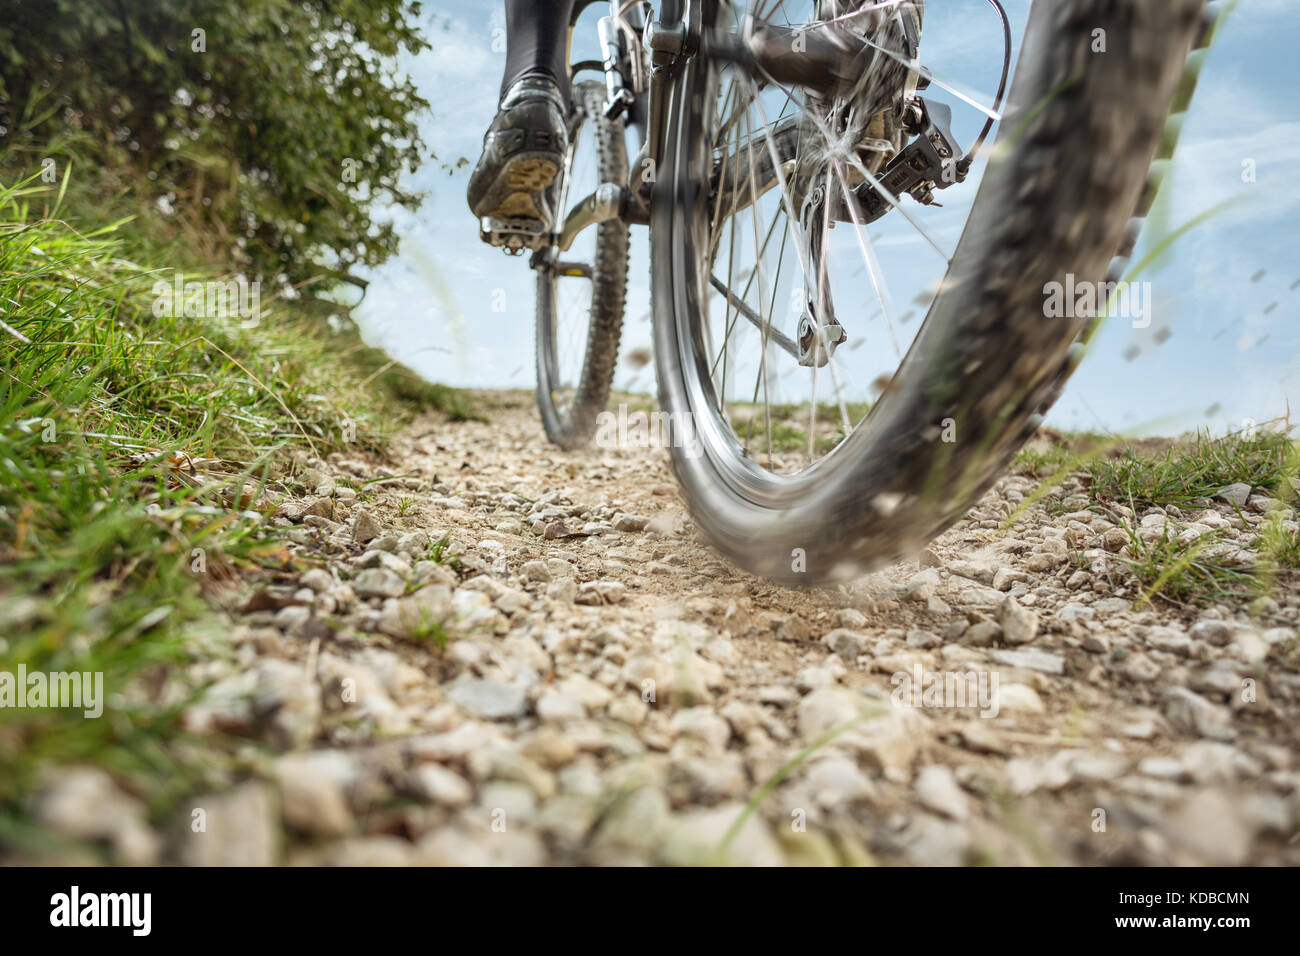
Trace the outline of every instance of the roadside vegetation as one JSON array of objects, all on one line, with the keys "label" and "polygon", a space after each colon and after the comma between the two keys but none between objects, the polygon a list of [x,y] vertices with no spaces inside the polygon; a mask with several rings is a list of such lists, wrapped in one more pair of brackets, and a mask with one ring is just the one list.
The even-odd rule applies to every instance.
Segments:
[{"label": "roadside vegetation", "polygon": [[[1060,435],[1046,432],[1017,456],[1012,469],[1041,481],[1035,493],[1026,499],[1053,512],[1075,510],[1052,490],[1069,476],[1081,478],[1086,488],[1091,509],[1118,517],[1130,540],[1120,553],[1145,600],[1157,599],[1178,604],[1223,604],[1265,614],[1276,594],[1300,587],[1300,536],[1294,514],[1300,494],[1300,448],[1289,422],[1271,422],[1215,437],[1203,431],[1173,439],[1133,441],[1091,434]],[[1181,535],[1165,524],[1157,534],[1141,534],[1141,519],[1160,515],[1189,522],[1206,509],[1226,514],[1225,526]]]},{"label": "roadside vegetation", "polygon": [[[179,265],[176,247],[162,258],[142,247],[137,221],[101,222],[60,202],[61,185],[29,179],[0,187],[0,578],[0,672],[103,672],[106,693],[120,699],[108,717],[84,720],[78,711],[0,708],[0,844],[23,835],[23,799],[41,766],[87,760],[109,766],[160,805],[194,780],[170,748],[178,702],[153,700],[146,691],[196,656],[195,627],[208,613],[203,594],[245,571],[275,566],[286,558],[265,521],[286,481],[311,459],[344,449],[381,451],[386,434],[421,408],[440,408],[456,419],[474,414],[463,393],[427,384],[362,343],[343,312],[321,318],[319,304],[283,299],[265,303],[255,326],[235,317],[188,316],[158,310],[154,284]],[[202,263],[193,261],[188,276],[203,276]]]},{"label": "roadside vegetation", "polygon": [[[383,261],[397,245],[380,207],[419,203],[397,185],[400,173],[426,158],[414,118],[424,103],[392,68],[397,54],[424,48],[407,0],[322,5],[165,0],[140,9],[102,10],[70,0],[19,4],[15,20],[0,27],[0,662],[0,673],[102,672],[106,704],[102,718],[50,707],[0,706],[0,852],[49,847],[50,835],[30,818],[31,796],[53,767],[89,763],[103,767],[157,815],[224,765],[245,761],[238,741],[205,740],[201,753],[179,731],[177,686],[200,689],[205,636],[220,627],[208,600],[246,573],[281,568],[291,559],[267,520],[298,472],[333,451],[382,455],[386,436],[423,408],[462,420],[479,414],[463,393],[428,383],[362,342],[347,310],[365,284],[351,270]],[[344,107],[360,95],[375,122],[355,124]]]}]

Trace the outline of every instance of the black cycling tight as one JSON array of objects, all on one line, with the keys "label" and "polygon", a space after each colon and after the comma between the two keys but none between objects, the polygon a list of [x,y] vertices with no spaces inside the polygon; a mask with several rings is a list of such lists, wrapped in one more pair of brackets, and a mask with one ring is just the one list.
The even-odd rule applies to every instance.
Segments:
[{"label": "black cycling tight", "polygon": [[502,94],[517,80],[527,74],[547,74],[557,82],[566,100],[568,96],[567,31],[574,0],[505,0],[506,40],[506,63],[502,86]]}]

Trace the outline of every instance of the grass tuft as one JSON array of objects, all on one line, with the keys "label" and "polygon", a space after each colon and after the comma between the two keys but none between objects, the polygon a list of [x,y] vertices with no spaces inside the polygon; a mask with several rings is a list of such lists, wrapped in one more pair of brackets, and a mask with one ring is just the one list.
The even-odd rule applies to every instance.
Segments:
[{"label": "grass tuft", "polygon": [[1092,494],[1101,500],[1116,500],[1142,507],[1185,503],[1210,499],[1228,484],[1244,483],[1257,490],[1276,491],[1288,475],[1295,476],[1296,447],[1288,431],[1259,430],[1213,438],[1204,432],[1174,444],[1160,455],[1127,450],[1114,457],[1094,459],[1087,467],[1092,479]]},{"label": "grass tuft", "polygon": [[[204,597],[240,573],[282,565],[289,555],[263,521],[293,455],[304,457],[359,447],[382,451],[385,436],[421,406],[441,409],[454,419],[473,414],[464,398],[450,389],[415,384],[410,374],[361,344],[350,321],[330,326],[296,301],[264,296],[259,324],[245,329],[238,319],[173,315],[156,307],[155,283],[183,271],[187,282],[214,277],[175,245],[156,245],[143,224],[127,220],[104,223],[60,205],[66,184],[41,184],[30,178],[0,187],[0,672],[102,671],[107,702],[101,719],[84,718],[79,710],[0,707],[0,845],[31,836],[27,798],[49,764],[91,762],[103,767],[159,810],[194,784],[199,772],[179,758],[176,687],[190,687],[186,669],[200,655],[198,636],[212,613]],[[220,742],[204,746],[220,755]]]}]

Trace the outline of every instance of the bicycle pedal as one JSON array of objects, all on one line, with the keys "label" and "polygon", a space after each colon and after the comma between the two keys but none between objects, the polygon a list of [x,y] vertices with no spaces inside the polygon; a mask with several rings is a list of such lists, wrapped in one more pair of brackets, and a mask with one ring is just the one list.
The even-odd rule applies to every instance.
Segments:
[{"label": "bicycle pedal", "polygon": [[546,224],[540,220],[517,218],[498,218],[490,217],[481,221],[480,236],[482,240],[494,246],[502,248],[510,255],[519,255],[526,249],[535,250],[545,246],[550,234]]}]

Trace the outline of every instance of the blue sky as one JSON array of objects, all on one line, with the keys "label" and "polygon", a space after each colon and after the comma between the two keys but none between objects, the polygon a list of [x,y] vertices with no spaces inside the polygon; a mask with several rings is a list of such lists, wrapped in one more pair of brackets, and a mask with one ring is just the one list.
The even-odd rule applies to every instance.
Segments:
[{"label": "blue sky", "polygon": [[[1142,330],[1119,318],[1108,322],[1048,420],[1057,427],[1168,434],[1204,425],[1220,430],[1285,414],[1289,398],[1300,397],[1300,260],[1295,219],[1300,213],[1300,104],[1293,92],[1292,62],[1300,45],[1300,20],[1294,0],[1243,0],[1208,56],[1161,201],[1166,228],[1173,229],[1227,200],[1232,205],[1177,240],[1159,264],[1137,278],[1151,282],[1152,322]],[[533,278],[525,263],[482,245],[464,199],[468,168],[449,173],[443,163],[477,158],[483,132],[493,113],[503,63],[500,1],[426,2],[424,15],[433,49],[404,64],[433,107],[421,123],[424,138],[435,156],[408,183],[428,197],[419,211],[393,214],[403,242],[399,256],[370,273],[372,284],[358,313],[366,338],[432,380],[465,387],[533,387]],[[938,72],[991,101],[1001,52],[998,24],[984,0],[931,3],[921,58]],[[942,263],[895,213],[872,230],[899,314],[942,273]],[[634,228],[623,352],[649,344],[648,247],[644,228]],[[924,209],[926,227],[951,249],[974,194],[973,182],[942,193],[943,210]],[[653,392],[652,372],[623,364],[615,386]],[[969,143],[982,118],[939,93],[954,106],[956,136]],[[1027,16],[1028,0],[1006,1],[1017,39]],[[1135,260],[1160,237],[1150,226],[1140,241]],[[1255,182],[1243,182],[1243,162],[1253,160]],[[579,31],[578,43],[591,43],[595,26]],[[868,382],[875,372],[863,364],[860,380]],[[915,318],[902,332],[915,333]]]}]

